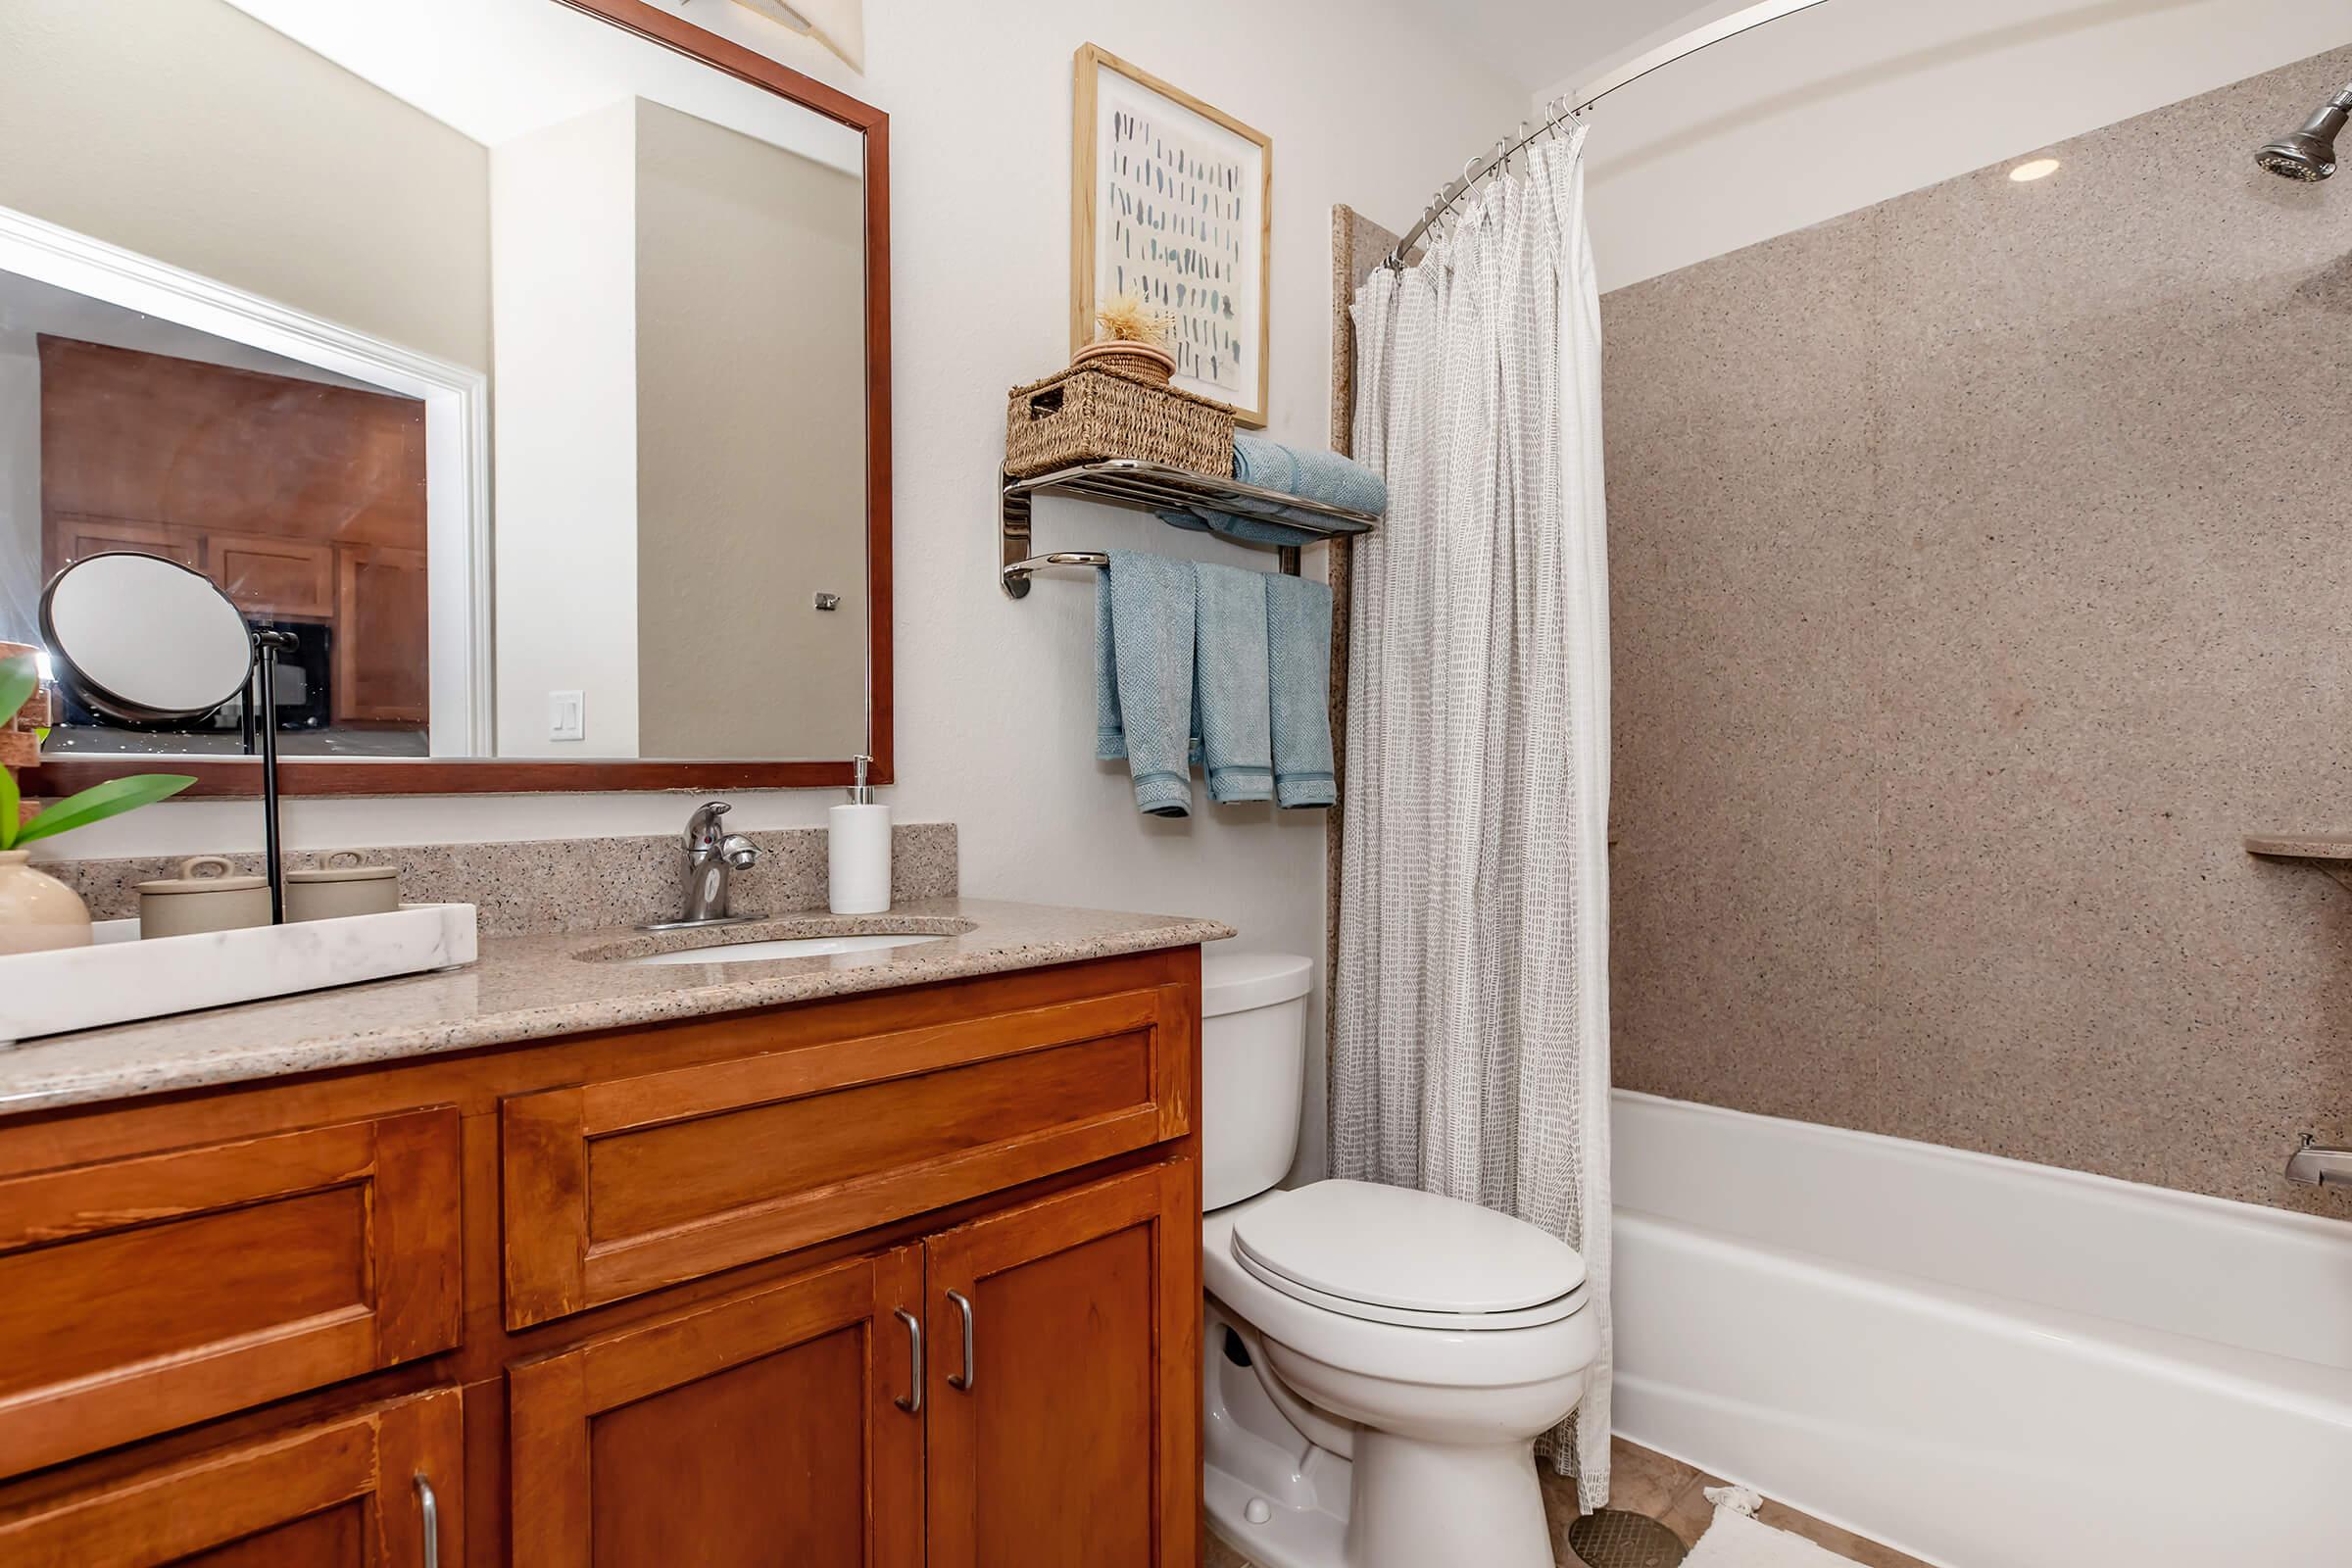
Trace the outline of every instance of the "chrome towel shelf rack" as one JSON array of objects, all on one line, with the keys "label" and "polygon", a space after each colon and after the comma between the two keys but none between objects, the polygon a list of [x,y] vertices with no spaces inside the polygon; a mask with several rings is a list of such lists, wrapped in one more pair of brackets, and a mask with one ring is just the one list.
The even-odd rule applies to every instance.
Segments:
[{"label": "chrome towel shelf rack", "polygon": [[[1142,511],[1185,511],[1197,506],[1247,515],[1257,507],[1280,506],[1288,510],[1280,521],[1327,539],[1370,532],[1377,517],[1244,482],[1133,460],[1109,460],[1065,467],[1024,478],[1013,478],[1000,469],[1001,587],[1009,598],[1025,598],[1030,574],[1051,566],[1104,567],[1109,557],[1098,551],[1067,551],[1031,555],[1031,499],[1040,494],[1069,495]],[[1280,570],[1295,575],[1299,571],[1298,547],[1278,548]]]}]

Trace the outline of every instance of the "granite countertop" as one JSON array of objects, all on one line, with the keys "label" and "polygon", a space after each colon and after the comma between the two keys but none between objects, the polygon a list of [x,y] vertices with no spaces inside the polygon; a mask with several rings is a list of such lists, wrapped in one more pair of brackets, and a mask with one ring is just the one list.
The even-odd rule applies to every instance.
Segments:
[{"label": "granite countertop", "polygon": [[[478,961],[467,967],[31,1040],[0,1051],[0,1114],[106,1101],[708,1015],[1220,940],[1236,933],[1218,921],[943,897],[902,904],[886,914],[842,917],[814,911],[707,931],[649,934],[629,930],[482,938]],[[755,940],[908,931],[939,933],[939,940],[870,953],[801,958],[634,966],[608,959]]]}]

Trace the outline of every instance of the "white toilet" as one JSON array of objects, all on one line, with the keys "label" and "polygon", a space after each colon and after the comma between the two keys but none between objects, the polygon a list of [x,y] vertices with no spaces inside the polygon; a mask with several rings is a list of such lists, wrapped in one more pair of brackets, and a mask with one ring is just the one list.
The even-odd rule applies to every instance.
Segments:
[{"label": "white toilet", "polygon": [[1274,1191],[1295,1156],[1304,1069],[1304,1001],[1312,966],[1303,956],[1242,954],[1204,958],[1202,1066],[1205,1494],[1214,1529],[1260,1568],[1423,1568],[1457,1563],[1493,1568],[1551,1568],[1553,1559],[1532,1454],[1533,1440],[1576,1408],[1598,1346],[1593,1314],[1585,1313],[1585,1264],[1573,1249],[1531,1225],[1455,1199],[1346,1180]]}]

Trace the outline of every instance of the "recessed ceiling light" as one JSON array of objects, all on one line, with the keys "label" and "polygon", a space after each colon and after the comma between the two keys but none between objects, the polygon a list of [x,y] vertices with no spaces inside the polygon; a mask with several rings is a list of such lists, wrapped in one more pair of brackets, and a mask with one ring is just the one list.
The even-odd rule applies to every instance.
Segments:
[{"label": "recessed ceiling light", "polygon": [[2009,178],[2014,182],[2029,182],[2042,178],[2056,172],[2061,167],[2060,160],[2045,157],[2034,159],[2017,165],[2009,171]]}]

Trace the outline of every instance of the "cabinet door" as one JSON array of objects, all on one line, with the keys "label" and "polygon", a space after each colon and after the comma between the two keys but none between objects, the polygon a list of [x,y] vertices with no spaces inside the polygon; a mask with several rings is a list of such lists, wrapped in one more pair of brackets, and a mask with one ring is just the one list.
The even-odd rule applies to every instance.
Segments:
[{"label": "cabinet door", "polygon": [[[446,1388],[130,1477],[0,1521],[0,1561],[21,1568],[397,1568],[463,1561],[462,1396]],[[427,1520],[435,1540],[428,1551]]]},{"label": "cabinet door", "polygon": [[70,563],[101,553],[130,551],[162,556],[193,568],[203,569],[201,540],[194,531],[171,525],[115,518],[58,515],[48,520],[49,546],[45,569],[52,574]]},{"label": "cabinet door", "polygon": [[1113,1178],[943,1233],[926,1244],[931,1403],[927,1470],[931,1568],[1101,1568],[1106,1564],[1189,1568],[1198,1562],[1200,1316],[1198,1191],[1194,1164],[1180,1161]]},{"label": "cabinet door", "polygon": [[333,707],[337,721],[426,723],[429,705],[429,635],[425,552],[385,546],[344,545],[337,549]]},{"label": "cabinet door", "polygon": [[298,539],[214,532],[205,537],[205,571],[241,610],[255,615],[323,619],[333,615],[334,552],[332,544]]},{"label": "cabinet door", "polygon": [[731,1568],[784,1564],[800,1568],[917,1568],[922,1560],[920,1344],[913,1311],[920,1299],[920,1250],[911,1246],[684,1309],[509,1371],[513,1562],[532,1568]]}]

